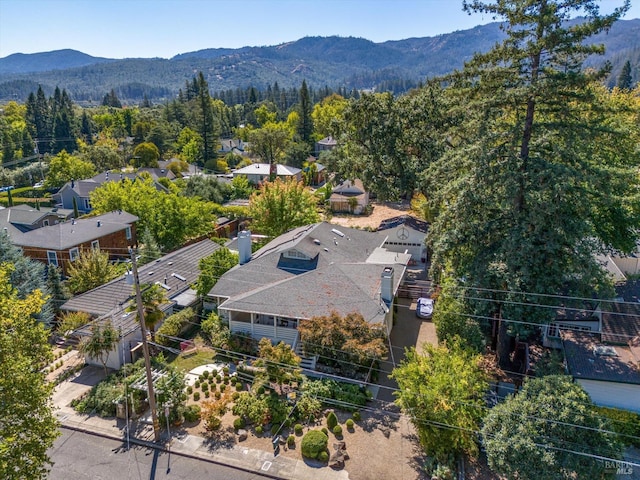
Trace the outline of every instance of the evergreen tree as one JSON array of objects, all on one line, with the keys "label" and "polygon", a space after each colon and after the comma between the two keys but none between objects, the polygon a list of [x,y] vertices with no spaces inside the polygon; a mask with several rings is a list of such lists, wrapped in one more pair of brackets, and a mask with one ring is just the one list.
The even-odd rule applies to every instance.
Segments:
[{"label": "evergreen tree", "polygon": [[202,72],[200,72],[197,79],[193,79],[197,87],[197,96],[200,109],[200,134],[203,140],[203,164],[212,159],[216,159],[217,143],[218,134],[213,113],[211,99],[208,85]]},{"label": "evergreen tree", "polygon": [[36,143],[36,148],[40,154],[47,153],[50,151],[48,143],[52,135],[51,128],[50,108],[41,85],[39,87],[36,94],[31,93],[28,98],[26,105],[27,109],[26,114],[26,120],[29,133]]},{"label": "evergreen tree", "polygon": [[84,141],[88,144],[93,144],[94,140],[93,138],[95,127],[92,120],[88,114],[86,110],[83,110],[81,121],[81,126],[80,133]]},{"label": "evergreen tree", "polygon": [[109,93],[108,93],[104,95],[102,104],[103,106],[107,106],[115,108],[122,108],[122,104],[118,98],[116,93],[114,89],[111,89]]},{"label": "evergreen tree", "polygon": [[297,132],[302,142],[308,145],[309,149],[309,153],[313,143],[313,124],[312,115],[313,107],[310,96],[309,91],[307,87],[306,80],[303,80],[299,96],[299,106],[298,110],[299,114],[299,122]]},{"label": "evergreen tree", "polygon": [[48,264],[46,282],[48,293],[49,291],[51,305],[55,310],[56,314],[59,313],[60,306],[68,300],[70,296],[66,288],[61,279],[60,270],[54,264]]},{"label": "evergreen tree", "polygon": [[621,89],[628,90],[632,89],[633,86],[632,81],[631,68],[631,64],[628,59],[625,63],[617,80],[617,87]]},{"label": "evergreen tree", "polygon": [[[600,15],[595,0],[564,2],[517,0],[487,2],[476,0],[465,2],[465,11],[484,13],[505,19],[506,40],[487,53],[475,56],[462,71],[449,78],[450,113],[460,125],[450,130],[447,141],[454,146],[427,172],[433,205],[441,209],[430,229],[430,242],[434,252],[432,270],[441,272],[444,268],[453,279],[464,279],[463,288],[482,288],[471,295],[481,300],[466,300],[463,314],[544,324],[553,318],[554,309],[537,306],[551,300],[538,294],[590,296],[607,284],[605,275],[593,256],[603,246],[629,252],[636,243],[640,209],[632,194],[638,187],[638,160],[627,144],[634,127],[627,125],[612,126],[611,117],[622,110],[609,101],[597,84],[606,72],[580,69],[585,56],[603,51],[601,46],[587,43],[590,36],[607,29],[630,8],[628,2],[608,15]],[[498,349],[500,365],[509,366],[510,335],[529,333],[521,324],[500,322]],[[577,12],[588,12],[588,17],[578,24],[566,23]]]}]

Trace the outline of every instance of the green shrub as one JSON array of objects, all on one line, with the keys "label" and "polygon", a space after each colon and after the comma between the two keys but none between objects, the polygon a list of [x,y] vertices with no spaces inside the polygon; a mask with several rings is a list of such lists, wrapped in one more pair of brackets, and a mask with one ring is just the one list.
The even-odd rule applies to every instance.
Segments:
[{"label": "green shrub", "polygon": [[296,435],[302,435],[303,431],[303,428],[301,424],[296,424],[294,427],[294,431]]},{"label": "green shrub", "polygon": [[339,425],[335,425],[332,430],[334,434],[334,435],[338,436],[342,435],[342,427]]},{"label": "green shrub", "polygon": [[216,399],[220,399],[221,397],[222,396],[220,391],[215,391],[215,397]]},{"label": "green shrub", "polygon": [[217,375],[216,376],[216,383],[219,383],[217,384],[221,383],[222,379],[222,378],[219,374]]},{"label": "green shrub", "polygon": [[235,431],[245,428],[246,424],[245,420],[241,417],[237,417],[239,418],[234,419],[233,426]]},{"label": "green shrub", "polygon": [[224,385],[229,385],[230,381],[229,377],[224,377],[223,382]]},{"label": "green shrub", "polygon": [[201,390],[204,392],[208,392],[209,388],[209,387],[208,383],[205,382],[201,384]]},{"label": "green shrub", "polygon": [[201,409],[199,405],[190,405],[186,407],[186,408],[183,415],[186,422],[195,422],[199,420],[200,419]]},{"label": "green shrub", "polygon": [[222,370],[225,376],[229,374],[229,368],[228,366],[224,366]]},{"label": "green shrub", "polygon": [[200,392],[196,391],[193,394],[193,398],[196,402],[200,400]]},{"label": "green shrub", "polygon": [[240,394],[239,392],[234,392],[232,395],[232,400],[235,401],[239,398]]},{"label": "green shrub", "polygon": [[235,385],[235,387],[237,391],[241,391],[243,390],[243,386],[242,382],[236,382]]},{"label": "green shrub", "polygon": [[187,308],[171,315],[165,319],[161,327],[157,331],[155,337],[155,341],[160,344],[166,346],[175,345],[179,342],[169,337],[179,337],[183,330],[184,330],[188,327],[195,316],[195,312],[191,308]]},{"label": "green shrub", "polygon": [[293,448],[295,445],[295,436],[293,435],[289,435],[287,439],[287,444],[289,448]]},{"label": "green shrub", "polygon": [[263,433],[264,429],[262,425],[257,425],[255,429],[255,432],[257,436],[261,436]]},{"label": "green shrub", "polygon": [[[208,398],[206,399],[210,398],[210,393],[207,389],[205,392],[204,390],[204,394],[205,398]],[[218,393],[217,391],[216,393]]]},{"label": "green shrub", "polygon": [[279,430],[280,429],[280,425],[278,424],[273,424],[271,427],[271,436],[276,435],[276,434]]},{"label": "green shrub", "polygon": [[360,421],[361,419],[361,413],[358,411],[354,411],[352,417],[354,421]]},{"label": "green shrub", "polygon": [[207,370],[206,370],[204,371],[203,371],[201,376],[203,377],[201,378],[207,379],[209,377],[209,373],[211,373]]},{"label": "green shrub", "polygon": [[607,429],[612,430],[620,434],[619,440],[624,443],[638,447],[640,447],[640,415],[630,411],[603,407],[595,407],[597,413],[610,419],[610,425]]},{"label": "green shrub", "polygon": [[328,436],[329,431],[328,430],[326,427],[322,427],[321,431],[323,431],[321,432]]},{"label": "green shrub", "polygon": [[328,462],[329,458],[329,456],[327,452],[325,451],[323,451],[319,453],[317,459],[322,462]]},{"label": "green shrub", "polygon": [[221,384],[219,388],[220,392],[224,392],[226,390],[226,386],[225,384]]},{"label": "green shrub", "polygon": [[200,388],[200,381],[198,380],[196,380],[194,384],[194,387],[197,388],[195,389]]},{"label": "green shrub", "polygon": [[347,418],[346,425],[347,429],[352,430],[353,430],[354,426],[354,422],[353,419],[349,418],[348,420]]},{"label": "green shrub", "polygon": [[257,391],[257,395],[263,395],[265,392],[265,387],[261,385],[258,389]]},{"label": "green shrub", "polygon": [[317,430],[311,430],[305,434],[301,442],[301,452],[304,457],[315,459],[323,452],[326,452],[328,441],[328,436],[321,431]]},{"label": "green shrub", "polygon": [[188,386],[186,390],[189,395],[193,393],[193,388],[192,386]]},{"label": "green shrub", "polygon": [[335,429],[333,428],[338,425],[338,421],[337,417],[334,412],[330,412],[327,417],[327,427],[331,430]]}]

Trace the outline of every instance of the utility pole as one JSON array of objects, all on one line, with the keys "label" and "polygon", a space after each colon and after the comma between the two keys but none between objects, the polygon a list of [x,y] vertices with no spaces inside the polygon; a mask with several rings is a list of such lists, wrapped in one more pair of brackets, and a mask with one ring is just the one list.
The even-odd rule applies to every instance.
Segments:
[{"label": "utility pole", "polygon": [[154,442],[160,442],[160,427],[157,412],[151,367],[148,343],[147,342],[147,333],[144,318],[144,308],[142,300],[140,285],[138,275],[135,250],[130,248],[131,259],[132,263],[132,270],[136,296],[136,301],[141,332],[142,336],[143,356],[144,356],[147,382],[148,398],[151,411],[154,434]]}]

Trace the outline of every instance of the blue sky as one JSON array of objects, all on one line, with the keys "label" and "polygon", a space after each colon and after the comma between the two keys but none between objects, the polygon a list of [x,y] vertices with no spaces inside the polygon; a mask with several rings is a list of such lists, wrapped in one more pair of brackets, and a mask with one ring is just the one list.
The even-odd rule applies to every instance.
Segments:
[{"label": "blue sky", "polygon": [[[177,54],[208,48],[274,45],[308,36],[328,36],[333,35],[362,37],[376,42],[437,35],[492,22],[492,18],[480,15],[470,16],[462,11],[462,0],[0,0],[0,58],[15,53],[31,53],[70,48],[96,56],[114,58],[137,57],[158,57],[169,58]],[[622,0],[601,0],[602,11],[607,12],[622,4]],[[633,0],[635,4],[624,19],[640,18],[640,2]]]}]

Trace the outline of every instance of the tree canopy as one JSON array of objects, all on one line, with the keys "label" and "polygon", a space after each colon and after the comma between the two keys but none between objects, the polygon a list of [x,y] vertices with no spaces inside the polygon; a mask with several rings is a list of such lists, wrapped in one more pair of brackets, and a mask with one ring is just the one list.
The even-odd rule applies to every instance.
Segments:
[{"label": "tree canopy", "polygon": [[252,229],[262,234],[275,237],[291,229],[317,222],[320,218],[317,210],[316,201],[312,193],[305,188],[304,184],[293,179],[285,181],[277,179],[273,182],[264,182],[256,192],[250,196],[249,215],[252,219]]},{"label": "tree canopy", "polygon": [[126,268],[124,265],[117,265],[110,262],[108,252],[103,252],[99,249],[82,249],[75,261],[69,262],[67,272],[69,277],[66,282],[68,289],[74,294],[82,293],[102,285],[124,273]]},{"label": "tree canopy", "polygon": [[49,168],[45,181],[45,187],[61,187],[66,183],[72,180],[78,180],[90,178],[96,174],[95,166],[91,163],[71,155],[64,150],[50,159]]},{"label": "tree canopy", "polygon": [[416,428],[420,442],[428,455],[432,455],[442,464],[453,465],[456,456],[463,453],[473,455],[478,454],[477,437],[476,433],[486,412],[485,395],[488,389],[486,374],[480,368],[481,357],[455,343],[436,347],[429,344],[424,344],[424,353],[420,354],[413,348],[407,350],[405,358],[391,375],[398,383],[399,389],[394,393],[397,397],[396,402],[409,417]]},{"label": "tree canopy", "polygon": [[41,310],[45,302],[42,292],[37,288],[21,299],[16,290],[10,283],[11,267],[3,263],[0,267],[0,369],[0,453],[0,477],[4,479],[46,479],[51,461],[47,452],[59,434],[51,400],[54,385],[46,380],[42,367],[50,362],[53,356],[48,340],[48,334],[43,325],[34,318]]},{"label": "tree canopy", "polygon": [[611,429],[606,418],[598,415],[587,393],[568,376],[553,375],[545,377],[527,380],[520,391],[492,408],[485,420],[482,430],[483,442],[486,449],[489,465],[497,474],[512,478],[525,478],[535,480],[547,480],[585,478],[604,478],[607,471],[605,463],[594,456],[615,459],[621,458],[622,448],[614,433],[608,433]]},{"label": "tree canopy", "polygon": [[196,291],[200,297],[206,296],[223,274],[234,266],[238,264],[238,254],[231,252],[227,247],[221,247],[210,255],[200,260],[199,265],[200,274],[195,284]]},{"label": "tree canopy", "polygon": [[[600,52],[602,47],[584,41],[595,34],[608,29],[628,8],[628,2],[608,15],[599,15],[596,1],[557,2],[514,0],[497,2],[465,1],[466,11],[486,13],[505,21],[506,39],[487,53],[476,55],[461,71],[448,78],[443,100],[448,107],[451,125],[447,129],[448,149],[425,173],[430,202],[438,213],[429,231],[429,243],[434,252],[431,271],[440,275],[443,269],[454,279],[464,279],[464,288],[484,288],[473,295],[480,300],[465,302],[464,314],[546,323],[553,319],[553,309],[536,305],[549,303],[549,297],[540,297],[535,294],[570,294],[584,297],[607,291],[608,281],[594,254],[610,248],[629,252],[636,243],[640,221],[640,204],[636,193],[638,188],[637,126],[631,120],[638,112],[636,100],[627,102],[636,113],[631,115],[598,84],[604,73],[580,68],[587,55]],[[509,333],[526,335],[530,330],[517,323],[501,323],[498,348],[501,365],[509,365]],[[578,12],[587,12],[587,17],[579,23],[565,22]]]}]

